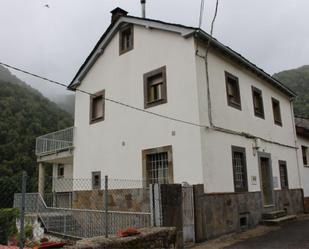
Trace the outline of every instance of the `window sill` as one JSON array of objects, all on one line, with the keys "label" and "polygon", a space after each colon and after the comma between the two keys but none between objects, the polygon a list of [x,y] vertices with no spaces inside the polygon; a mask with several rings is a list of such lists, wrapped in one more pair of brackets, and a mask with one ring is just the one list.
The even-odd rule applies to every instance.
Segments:
[{"label": "window sill", "polygon": [[93,124],[104,120],[104,116],[100,117],[93,119],[90,120],[90,124]]},{"label": "window sill", "polygon": [[120,50],[119,51],[119,56],[120,56],[134,49],[132,48],[134,47],[131,47],[126,49]]},{"label": "window sill", "polygon": [[277,125],[282,127],[282,122],[277,121],[273,122]]},{"label": "window sill", "polygon": [[264,114],[260,113],[257,113],[256,111],[255,116],[262,119],[265,119]]},{"label": "window sill", "polygon": [[241,104],[236,103],[232,102],[228,102],[228,104],[229,106],[239,110],[241,110]]},{"label": "window sill", "polygon": [[152,101],[150,102],[146,102],[144,107],[145,109],[159,105],[167,103],[167,99],[161,99],[159,100]]}]

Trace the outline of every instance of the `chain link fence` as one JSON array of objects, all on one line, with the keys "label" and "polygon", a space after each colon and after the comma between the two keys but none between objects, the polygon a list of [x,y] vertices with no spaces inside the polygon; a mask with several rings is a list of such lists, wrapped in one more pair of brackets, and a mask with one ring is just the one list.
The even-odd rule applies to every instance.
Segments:
[{"label": "chain link fence", "polygon": [[[106,237],[115,234],[119,231],[131,227],[138,228],[150,226],[151,220],[150,209],[149,190],[143,181],[137,180],[132,180],[110,179],[107,176],[102,178],[98,175],[93,175],[92,179],[70,179],[62,177],[53,178],[47,177],[41,183],[38,193],[29,193],[25,194],[25,202],[24,206],[27,217],[39,220],[46,231],[50,233],[76,238],[83,238],[106,235]],[[22,211],[22,194],[18,193],[14,197],[14,207],[18,208]]]}]

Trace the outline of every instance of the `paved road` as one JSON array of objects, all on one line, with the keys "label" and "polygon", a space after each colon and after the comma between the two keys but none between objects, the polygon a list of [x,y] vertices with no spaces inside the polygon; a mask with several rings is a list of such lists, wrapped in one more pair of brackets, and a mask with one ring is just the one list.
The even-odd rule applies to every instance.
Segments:
[{"label": "paved road", "polygon": [[243,242],[241,242],[225,248],[226,249],[286,249],[309,249],[309,219],[305,220],[297,221],[286,223],[283,228],[276,231],[271,232],[262,236],[249,239]]}]

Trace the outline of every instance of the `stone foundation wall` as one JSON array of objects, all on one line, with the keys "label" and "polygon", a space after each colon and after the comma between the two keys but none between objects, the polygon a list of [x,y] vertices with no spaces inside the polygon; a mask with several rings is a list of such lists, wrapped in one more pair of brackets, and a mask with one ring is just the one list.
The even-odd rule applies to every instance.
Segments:
[{"label": "stone foundation wall", "polygon": [[242,217],[246,217],[247,223],[244,228],[250,228],[256,226],[260,220],[262,211],[261,196],[261,192],[243,193],[229,193],[209,194],[205,194],[203,185],[194,185],[195,201],[195,226],[196,242],[201,242],[225,234],[241,230],[240,219]]},{"label": "stone foundation wall", "polygon": [[[195,185],[194,188],[195,216],[195,226],[196,242],[202,242],[215,237],[225,234],[236,232],[256,226],[261,220],[262,214],[264,210],[262,202],[262,196],[261,192],[229,193],[223,193],[205,194],[203,185]],[[288,214],[299,214],[303,212],[303,195],[301,189],[294,189],[292,190],[280,190],[274,191],[275,205],[271,210],[286,210]]]},{"label": "stone foundation wall", "polygon": [[[119,211],[142,212],[149,212],[149,190],[144,188],[140,188],[136,189],[112,189],[108,191],[108,209],[111,211]],[[72,207],[78,209],[85,209],[104,210],[104,190],[90,190],[88,191],[74,191],[73,196],[73,202]]]},{"label": "stone foundation wall", "polygon": [[275,206],[277,210],[286,210],[288,215],[289,214],[299,214],[304,213],[304,200],[303,193],[302,189],[292,189],[288,190],[278,190],[274,191],[275,201]]},{"label": "stone foundation wall", "polygon": [[309,197],[305,197],[304,200],[304,211],[305,213],[309,213]]}]

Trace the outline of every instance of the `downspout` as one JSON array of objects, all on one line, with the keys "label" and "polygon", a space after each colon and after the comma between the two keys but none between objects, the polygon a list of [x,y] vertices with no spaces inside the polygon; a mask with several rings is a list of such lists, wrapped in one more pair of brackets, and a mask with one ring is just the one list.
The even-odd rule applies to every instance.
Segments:
[{"label": "downspout", "polygon": [[290,107],[292,119],[293,130],[295,145],[295,151],[297,163],[298,173],[298,175],[300,187],[301,188],[303,187],[301,175],[300,170],[300,165],[298,155],[298,149],[299,149],[298,147],[297,136],[295,122],[294,116],[293,105],[294,98],[291,98],[290,101]]},{"label": "downspout", "polygon": [[195,36],[197,39],[197,44],[196,55],[204,59],[205,64],[206,76],[206,80],[207,98],[207,103],[208,107],[207,108],[208,112],[208,116],[209,122],[210,127],[207,128],[214,128],[212,117],[212,106],[210,92],[209,76],[208,63],[208,54],[209,50],[210,40],[208,40],[205,56],[202,56],[198,54],[198,33],[200,33],[200,30],[197,30],[196,34],[195,32]]}]

